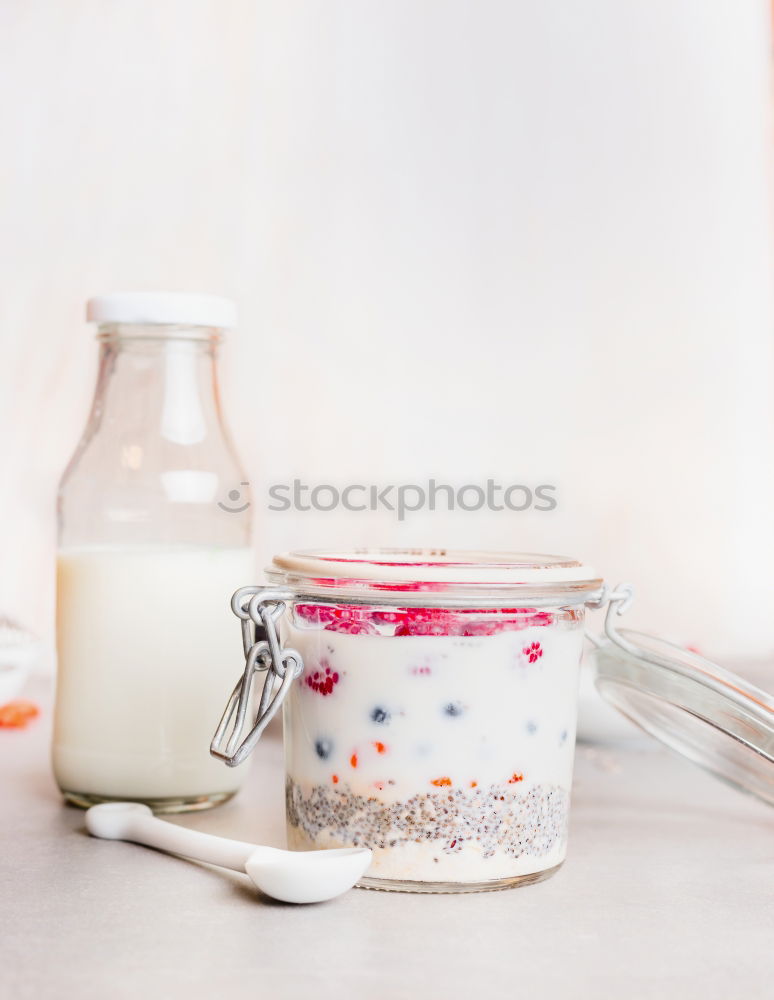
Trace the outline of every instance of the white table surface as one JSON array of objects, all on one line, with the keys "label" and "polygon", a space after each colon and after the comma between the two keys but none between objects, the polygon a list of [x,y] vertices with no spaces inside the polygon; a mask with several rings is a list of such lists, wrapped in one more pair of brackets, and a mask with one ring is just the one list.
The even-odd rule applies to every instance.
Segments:
[{"label": "white table surface", "polygon": [[[50,693],[36,689],[44,715],[25,731],[0,730],[0,996],[16,1000],[202,998],[429,998],[692,998],[733,1000],[774,995],[774,810],[734,791],[662,749],[617,750],[579,747],[574,790],[569,860],[553,879],[516,890],[456,896],[424,896],[356,890],[330,903],[302,908],[270,902],[253,892],[246,877],[164,855],[134,845],[91,840],[84,830],[82,811],[62,805],[48,767]],[[176,820],[200,830],[283,845],[282,747],[276,733],[259,746],[248,785],[236,799],[222,808]]]}]

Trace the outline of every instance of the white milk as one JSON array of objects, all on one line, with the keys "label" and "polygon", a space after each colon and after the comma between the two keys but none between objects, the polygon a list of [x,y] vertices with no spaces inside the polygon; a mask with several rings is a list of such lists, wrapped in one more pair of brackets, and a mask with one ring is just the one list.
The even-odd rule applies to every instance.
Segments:
[{"label": "white milk", "polygon": [[[548,871],[565,857],[568,809],[573,764],[578,673],[583,637],[581,623],[559,623],[482,637],[353,635],[322,629],[288,627],[287,642],[304,656],[304,674],[293,686],[285,711],[288,782],[288,841],[296,849],[366,844],[375,850],[369,878],[430,882],[483,883]],[[337,678],[332,690],[322,695],[308,683],[316,676]],[[531,663],[527,651],[533,644],[541,653]]]},{"label": "white milk", "polygon": [[254,575],[254,554],[247,548],[148,547],[140,548],[92,548],[63,550],[58,557],[57,639],[58,645],[57,705],[54,719],[53,760],[55,776],[62,790],[76,796],[151,800],[189,799],[233,793],[245,778],[245,768],[230,769],[209,755],[209,745],[243,656],[239,623],[230,609],[230,595]]}]

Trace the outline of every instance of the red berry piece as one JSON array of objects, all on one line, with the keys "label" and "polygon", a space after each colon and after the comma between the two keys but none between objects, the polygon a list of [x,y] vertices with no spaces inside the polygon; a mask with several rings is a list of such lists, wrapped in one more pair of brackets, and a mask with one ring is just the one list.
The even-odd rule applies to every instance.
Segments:
[{"label": "red berry piece", "polygon": [[540,642],[534,642],[523,648],[522,652],[528,660],[530,664],[537,662],[537,660],[543,656],[543,651]]},{"label": "red berry piece", "polygon": [[335,615],[334,608],[326,605],[306,604],[297,604],[295,607],[295,613],[297,617],[306,622],[313,624],[325,624],[334,620]]},{"label": "red berry piece", "polygon": [[333,616],[324,624],[327,630],[352,634],[376,634],[376,626],[369,620],[370,612],[366,609],[350,605],[341,605],[333,609]]},{"label": "red berry piece", "polygon": [[404,635],[419,636],[448,636],[456,633],[449,630],[449,625],[439,622],[419,622],[411,624],[401,624],[396,630],[395,635],[400,636]]},{"label": "red berry piece", "polygon": [[460,620],[456,612],[447,609],[431,608],[412,608],[406,610],[404,619],[395,630],[395,635],[430,636],[437,636],[456,635],[460,633]]},{"label": "red berry piece", "polygon": [[339,683],[340,677],[339,673],[333,670],[327,660],[323,659],[320,663],[318,669],[305,675],[303,683],[310,689],[324,696],[332,694],[337,683]]},{"label": "red berry piece", "polygon": [[402,623],[405,619],[407,615],[406,611],[402,609],[397,609],[393,611],[373,611],[371,617],[374,622],[381,625],[394,625]]},{"label": "red berry piece", "polygon": [[376,635],[376,629],[374,625],[367,621],[363,620],[337,620],[330,623],[325,626],[327,630],[354,635],[365,634]]}]

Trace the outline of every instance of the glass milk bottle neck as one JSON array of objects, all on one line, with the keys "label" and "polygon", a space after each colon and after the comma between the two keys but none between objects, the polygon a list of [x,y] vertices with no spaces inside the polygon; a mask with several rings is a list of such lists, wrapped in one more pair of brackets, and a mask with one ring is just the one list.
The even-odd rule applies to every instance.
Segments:
[{"label": "glass milk bottle neck", "polygon": [[[249,514],[232,508],[248,503],[246,478],[239,465],[222,417],[217,374],[217,355],[222,333],[214,327],[110,322],[99,326],[99,366],[93,404],[84,434],[62,480],[59,498],[60,542],[61,546],[144,544],[246,545],[249,540]],[[241,503],[235,506],[227,498],[238,490]]]},{"label": "glass milk bottle neck", "polygon": [[138,324],[111,324],[100,326],[98,336],[100,347],[99,370],[91,419],[95,432],[103,421],[117,421],[133,427],[137,445],[156,437],[163,443],[200,449],[211,436],[224,433],[219,394],[216,363],[221,334],[214,328],[142,325]]}]

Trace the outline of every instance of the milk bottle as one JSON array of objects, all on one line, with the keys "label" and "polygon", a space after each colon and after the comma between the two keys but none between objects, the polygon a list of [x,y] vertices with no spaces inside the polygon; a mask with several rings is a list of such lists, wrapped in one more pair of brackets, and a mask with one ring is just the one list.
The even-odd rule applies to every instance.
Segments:
[{"label": "milk bottle", "polygon": [[228,607],[228,595],[255,572],[250,542],[250,492],[222,419],[217,386],[217,354],[223,331],[234,325],[235,311],[231,302],[207,296],[133,293],[91,299],[86,315],[98,324],[100,355],[95,397],[86,429],[61,482],[58,505],[57,628],[58,669],[53,748],[54,773],[66,800],[82,806],[109,799],[135,799],[161,812],[207,808],[233,795],[244,778],[240,770],[225,769],[209,756],[208,746],[221,702],[231,688],[230,670],[241,646]]}]

